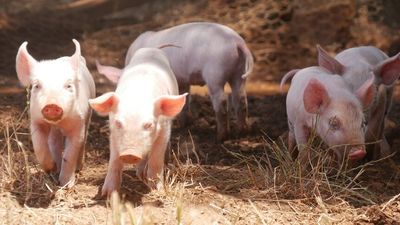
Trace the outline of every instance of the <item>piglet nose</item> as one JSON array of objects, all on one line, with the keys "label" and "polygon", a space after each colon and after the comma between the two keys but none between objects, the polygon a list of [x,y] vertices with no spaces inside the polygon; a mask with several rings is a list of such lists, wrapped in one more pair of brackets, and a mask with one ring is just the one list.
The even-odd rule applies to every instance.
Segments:
[{"label": "piglet nose", "polygon": [[359,160],[365,157],[366,153],[366,150],[363,148],[352,148],[350,151],[348,156],[350,160]]},{"label": "piglet nose", "polygon": [[49,104],[44,107],[41,112],[45,119],[52,121],[55,121],[60,120],[63,114],[63,109],[60,107],[54,104]]},{"label": "piglet nose", "polygon": [[120,152],[120,154],[119,159],[124,163],[131,164],[135,164],[142,160],[144,153],[137,149],[127,149]]}]

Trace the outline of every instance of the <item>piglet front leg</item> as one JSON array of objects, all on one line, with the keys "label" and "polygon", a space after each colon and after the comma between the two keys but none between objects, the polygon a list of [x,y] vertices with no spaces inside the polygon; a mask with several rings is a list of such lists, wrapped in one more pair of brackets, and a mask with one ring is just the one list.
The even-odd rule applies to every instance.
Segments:
[{"label": "piglet front leg", "polygon": [[32,142],[34,150],[34,152],[39,163],[45,172],[50,172],[56,170],[56,164],[50,152],[48,144],[48,140],[50,131],[50,127],[48,124],[33,122],[31,124],[31,130]]},{"label": "piglet front leg", "polygon": [[308,142],[310,135],[311,129],[305,125],[301,124],[298,124],[294,126],[294,135],[296,140],[298,151],[298,160],[301,166],[303,171],[305,171],[309,164],[310,160],[310,151],[306,146]]},{"label": "piglet front leg", "polygon": [[88,116],[85,122],[85,126],[84,131],[85,131],[84,136],[85,138],[84,143],[81,148],[80,151],[78,158],[77,171],[78,171],[82,170],[85,157],[85,146],[87,139],[88,135],[89,125],[91,120],[92,112],[90,111]]},{"label": "piglet front leg", "polygon": [[123,164],[119,159],[113,160],[110,159],[109,163],[108,170],[104,183],[102,187],[102,196],[109,196],[114,191],[119,191],[120,189],[122,177],[122,172]]},{"label": "piglet front leg", "polygon": [[115,147],[112,139],[110,139],[110,157],[107,174],[102,188],[102,196],[109,196],[114,191],[119,191],[120,189],[122,177],[123,162],[119,159],[119,154]]},{"label": "piglet front leg", "polygon": [[386,101],[386,91],[384,86],[380,85],[378,92],[378,98],[376,99],[377,105],[375,109],[371,114],[371,117],[369,121],[366,134],[366,138],[367,142],[372,143],[378,141],[382,141],[379,143],[367,145],[368,151],[368,158],[375,160],[381,158],[381,151],[386,149],[381,149],[381,146],[388,148],[383,142],[386,141],[383,134],[384,126],[385,114],[386,106],[387,108]]},{"label": "piglet front leg", "polygon": [[162,186],[163,180],[163,171],[165,156],[165,151],[166,151],[170,134],[170,128],[160,131],[160,133],[151,150],[148,161],[147,162],[147,172],[145,178],[145,182],[150,188],[159,190]]},{"label": "piglet front leg", "polygon": [[74,185],[75,181],[75,172],[77,168],[78,164],[80,160],[79,157],[83,157],[80,151],[82,151],[85,143],[85,124],[82,122],[77,122],[77,124],[69,130],[65,131],[66,141],[66,147],[63,155],[60,174],[59,179],[60,185],[63,186],[67,185],[68,188],[70,188]]}]

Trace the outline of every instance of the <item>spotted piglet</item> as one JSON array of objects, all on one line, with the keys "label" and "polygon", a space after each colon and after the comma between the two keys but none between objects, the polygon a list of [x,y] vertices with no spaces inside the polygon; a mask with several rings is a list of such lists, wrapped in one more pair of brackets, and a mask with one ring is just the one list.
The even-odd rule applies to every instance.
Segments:
[{"label": "spotted piglet", "polygon": [[299,159],[303,166],[306,164],[310,152],[304,147],[314,130],[322,141],[334,150],[339,162],[341,162],[345,157],[351,160],[358,160],[365,156],[364,134],[365,124],[363,110],[369,107],[374,96],[373,75],[366,81],[353,93],[349,86],[341,76],[332,74],[327,70],[321,67],[309,67],[304,69],[289,72],[282,80],[281,85],[288,79],[293,76],[292,82],[287,95],[286,104],[289,128],[289,148],[292,152],[297,143],[299,151]]},{"label": "spotted piglet", "polygon": [[16,69],[19,81],[24,86],[30,86],[30,129],[34,151],[37,159],[44,171],[49,172],[53,171],[59,173],[59,182],[61,186],[73,187],[75,180],[75,171],[81,169],[83,161],[86,137],[91,115],[91,110],[88,103],[88,99],[95,96],[95,84],[91,75],[86,66],[85,60],[81,55],[79,42],[74,39],[73,41],[76,49],[74,54],[70,57],[62,57],[52,60],[37,61],[27,52],[27,41],[20,46],[16,59]]},{"label": "spotted piglet", "polygon": [[373,46],[365,46],[350,48],[341,52],[334,58],[329,55],[322,47],[318,46],[319,60],[319,65],[327,69],[332,73],[341,75],[353,92],[357,91],[369,78],[371,74],[374,76],[374,86],[375,92],[372,103],[369,108],[365,110],[365,116],[367,119],[367,128],[365,136],[367,143],[375,143],[368,146],[367,157],[370,159],[376,159],[390,155],[392,152],[384,134],[385,121],[390,109],[393,92],[393,85],[400,75],[400,53],[392,57],[388,57],[385,53]]}]

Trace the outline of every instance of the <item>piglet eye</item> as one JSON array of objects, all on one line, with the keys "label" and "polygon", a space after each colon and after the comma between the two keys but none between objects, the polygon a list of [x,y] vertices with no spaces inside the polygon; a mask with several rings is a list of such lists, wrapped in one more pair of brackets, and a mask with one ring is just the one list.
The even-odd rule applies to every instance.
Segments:
[{"label": "piglet eye", "polygon": [[66,90],[72,91],[73,89],[73,88],[72,84],[67,84],[65,85],[65,89],[68,89]]},{"label": "piglet eye", "polygon": [[364,120],[363,119],[361,126],[362,129],[365,130],[367,126],[367,122]]},{"label": "piglet eye", "polygon": [[41,88],[41,85],[39,83],[35,83],[34,85],[33,83],[32,89],[37,90]]},{"label": "piglet eye", "polygon": [[117,129],[121,129],[123,126],[121,121],[117,120],[115,121],[115,125]]},{"label": "piglet eye", "polygon": [[151,130],[153,126],[154,125],[150,122],[148,123],[143,124],[143,128],[146,130]]},{"label": "piglet eye", "polygon": [[332,116],[329,120],[329,125],[331,130],[336,130],[340,129],[341,124],[339,119],[335,116],[333,118]]}]

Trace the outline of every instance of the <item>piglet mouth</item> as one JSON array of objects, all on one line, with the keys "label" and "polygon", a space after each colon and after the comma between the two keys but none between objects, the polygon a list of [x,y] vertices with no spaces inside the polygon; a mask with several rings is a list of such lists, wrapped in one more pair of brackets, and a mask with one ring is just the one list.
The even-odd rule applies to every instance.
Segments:
[{"label": "piglet mouth", "polygon": [[366,153],[366,150],[363,148],[353,148],[351,149],[350,150],[350,151],[348,155],[348,158],[351,160],[359,160],[365,157]]},{"label": "piglet mouth", "polygon": [[123,163],[130,164],[136,164],[140,161],[141,161],[143,157],[143,153],[140,151],[136,149],[127,149],[120,152],[119,160],[120,159]]}]

